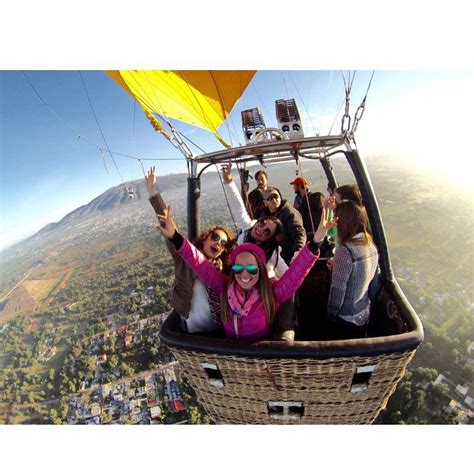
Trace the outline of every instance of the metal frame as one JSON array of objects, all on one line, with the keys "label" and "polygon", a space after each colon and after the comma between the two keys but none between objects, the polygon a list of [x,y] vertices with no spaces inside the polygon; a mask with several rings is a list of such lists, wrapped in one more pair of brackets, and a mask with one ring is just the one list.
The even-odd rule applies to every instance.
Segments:
[{"label": "metal frame", "polygon": [[[264,358],[288,358],[295,359],[308,357],[321,359],[359,355],[364,356],[402,352],[415,350],[425,337],[421,321],[403,293],[393,274],[384,228],[375,194],[367,168],[357,149],[352,147],[349,136],[335,136],[333,137],[314,137],[238,147],[199,156],[192,160],[188,182],[188,222],[190,238],[195,237],[199,232],[199,216],[200,176],[205,169],[214,164],[231,161],[237,163],[256,161],[261,163],[290,161],[301,158],[320,161],[330,185],[333,189],[337,187],[337,182],[332,169],[330,158],[340,153],[344,155],[352,170],[362,195],[372,229],[373,238],[379,250],[382,285],[397,308],[407,327],[407,332],[394,335],[351,340],[331,341],[297,341],[290,343],[279,341],[262,341],[250,344],[245,341],[213,338],[197,335],[182,334],[179,328],[179,315],[173,311],[163,324],[160,334],[161,339],[171,347],[195,351],[253,357],[257,354]],[[198,164],[204,165],[199,173],[197,169]]]},{"label": "metal frame", "polygon": [[[382,278],[387,281],[393,280],[393,272],[387,242],[378,204],[368,171],[356,148],[353,148],[347,136],[343,135],[334,136],[308,137],[299,139],[275,141],[264,143],[252,144],[218,151],[197,156],[191,160],[190,175],[188,182],[187,204],[188,208],[188,234],[191,239],[195,238],[200,232],[200,211],[199,200],[201,195],[200,182],[201,175],[209,166],[230,161],[237,164],[250,162],[271,163],[279,163],[297,160],[301,158],[319,161],[325,173],[329,186],[334,190],[337,186],[337,181],[330,162],[330,158],[338,154],[343,154],[351,168],[362,195],[372,229],[373,237],[379,251],[381,274]],[[204,165],[199,173],[197,165]]]}]

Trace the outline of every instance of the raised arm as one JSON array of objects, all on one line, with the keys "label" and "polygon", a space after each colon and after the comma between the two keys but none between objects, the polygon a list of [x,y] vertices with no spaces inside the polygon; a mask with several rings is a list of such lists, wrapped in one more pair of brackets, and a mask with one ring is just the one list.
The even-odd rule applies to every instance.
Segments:
[{"label": "raised arm", "polygon": [[154,210],[157,215],[163,215],[166,209],[166,205],[161,195],[158,191],[156,185],[156,181],[155,166],[151,166],[145,177],[144,183],[149,195],[149,200]]},{"label": "raised arm", "polygon": [[244,231],[251,227],[253,222],[248,213],[241,196],[231,174],[232,163],[229,163],[221,167],[224,183],[224,190],[226,194],[231,212],[236,224],[236,226]]},{"label": "raised arm", "polygon": [[173,219],[170,207],[168,206],[163,214],[158,215],[160,223],[157,228],[174,246],[178,255],[193,269],[199,279],[209,287],[218,293],[222,292],[228,279],[225,275],[216,269],[196,247],[178,233]]},{"label": "raised arm", "polygon": [[336,220],[329,220],[327,212],[322,212],[320,223],[313,237],[313,240],[306,245],[304,247],[293,260],[289,268],[278,281],[274,284],[273,289],[275,297],[278,301],[283,302],[290,298],[297,290],[302,283],[319,256],[319,249],[322,244],[327,231],[336,225]]}]

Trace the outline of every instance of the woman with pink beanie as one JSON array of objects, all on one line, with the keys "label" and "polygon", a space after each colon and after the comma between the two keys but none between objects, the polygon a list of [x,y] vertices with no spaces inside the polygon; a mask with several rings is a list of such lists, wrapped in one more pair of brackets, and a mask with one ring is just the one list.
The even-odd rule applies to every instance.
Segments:
[{"label": "woman with pink beanie", "polygon": [[227,337],[256,341],[270,338],[276,310],[295,293],[319,256],[319,248],[326,234],[327,230],[335,226],[335,222],[327,220],[327,212],[322,213],[321,221],[312,241],[307,244],[294,259],[289,268],[279,280],[268,277],[265,265],[265,252],[255,244],[247,243],[238,246],[230,255],[232,267],[230,277],[216,270],[207,260],[199,250],[177,232],[172,217],[169,206],[163,215],[158,215],[161,225],[156,226],[174,245],[178,253],[195,272],[199,279],[212,289],[221,294],[221,312],[225,333]]}]

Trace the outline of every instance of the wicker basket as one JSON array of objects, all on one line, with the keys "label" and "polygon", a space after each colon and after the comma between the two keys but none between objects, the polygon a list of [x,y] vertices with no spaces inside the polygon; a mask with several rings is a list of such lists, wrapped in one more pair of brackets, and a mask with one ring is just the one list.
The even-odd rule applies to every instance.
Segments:
[{"label": "wicker basket", "polygon": [[423,336],[421,323],[394,280],[385,285],[381,301],[386,310],[386,314],[402,333],[356,340],[334,341],[296,341],[291,343],[280,341],[265,341],[251,344],[235,340],[207,338],[182,333],[179,328],[179,315],[172,312],[164,323],[161,332],[161,338],[169,347],[187,375],[189,382],[196,392],[200,403],[216,424],[370,424],[375,420],[395,389]]}]

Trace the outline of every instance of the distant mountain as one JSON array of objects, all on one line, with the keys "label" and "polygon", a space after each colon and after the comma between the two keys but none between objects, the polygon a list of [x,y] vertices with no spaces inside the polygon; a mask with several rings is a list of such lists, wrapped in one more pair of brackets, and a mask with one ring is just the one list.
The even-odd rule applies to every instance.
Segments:
[{"label": "distant mountain", "polygon": [[[131,181],[109,189],[86,204],[72,211],[62,218],[59,222],[47,224],[35,234],[26,240],[34,239],[57,230],[72,223],[87,219],[93,215],[99,213],[106,213],[118,208],[123,208],[126,206],[136,205],[136,202],[148,201],[148,195],[143,181]],[[166,176],[166,180],[160,177],[159,187],[161,192],[166,193],[177,189],[182,190],[186,183],[187,176],[184,174]],[[133,190],[134,196],[132,200],[127,192],[125,185],[129,189]]]}]

